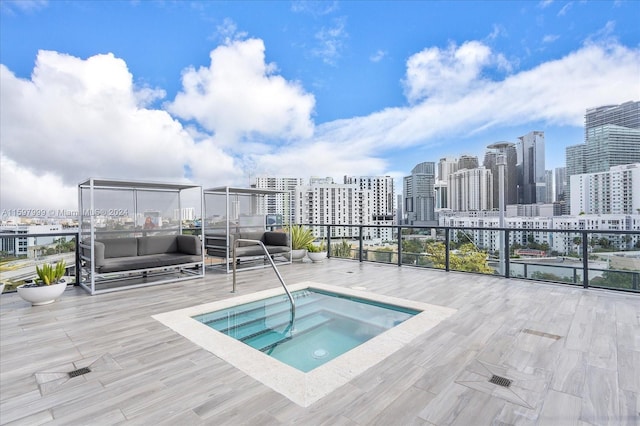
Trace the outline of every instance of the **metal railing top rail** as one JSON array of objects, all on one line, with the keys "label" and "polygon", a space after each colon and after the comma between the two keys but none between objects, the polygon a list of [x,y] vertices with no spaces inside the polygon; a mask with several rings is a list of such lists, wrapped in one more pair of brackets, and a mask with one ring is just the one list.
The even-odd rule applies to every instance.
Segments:
[{"label": "metal railing top rail", "polygon": [[68,232],[42,233],[0,233],[0,238],[14,238],[35,237],[45,237],[68,236],[77,236],[79,232],[75,231],[70,231]]},{"label": "metal railing top rail", "polygon": [[602,230],[580,229],[543,228],[530,228],[500,227],[475,227],[461,226],[439,225],[381,225],[369,224],[365,225],[359,224],[319,224],[309,223],[302,226],[317,227],[338,227],[361,228],[371,228],[382,229],[386,228],[417,229],[467,230],[494,231],[527,232],[543,232],[566,233],[586,233],[609,234],[618,234],[625,235],[633,233],[640,234],[640,230]]}]

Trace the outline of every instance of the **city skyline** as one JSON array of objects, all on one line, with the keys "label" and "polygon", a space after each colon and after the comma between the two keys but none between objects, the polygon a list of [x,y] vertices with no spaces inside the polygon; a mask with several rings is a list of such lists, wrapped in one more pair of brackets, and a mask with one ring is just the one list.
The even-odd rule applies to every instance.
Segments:
[{"label": "city skyline", "polygon": [[538,2],[205,2],[79,2],[3,1],[1,5],[0,136],[2,142],[0,203],[2,208],[74,208],[78,182],[94,177],[173,182],[189,181],[208,187],[227,185],[248,186],[254,176],[391,176],[399,183],[417,163],[454,155],[472,154],[481,158],[486,146],[497,141],[514,141],[531,131],[545,132],[548,170],[564,165],[564,148],[583,142],[585,110],[602,105],[618,104],[639,98],[640,31],[635,24],[640,16],[639,2],[562,2],[545,0]]}]

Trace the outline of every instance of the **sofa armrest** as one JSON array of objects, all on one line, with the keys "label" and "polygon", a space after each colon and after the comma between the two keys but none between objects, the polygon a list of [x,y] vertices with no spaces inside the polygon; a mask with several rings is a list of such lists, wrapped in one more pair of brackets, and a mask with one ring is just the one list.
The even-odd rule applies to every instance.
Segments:
[{"label": "sofa armrest", "polygon": [[96,269],[104,265],[105,263],[105,244],[99,241],[95,241],[93,251],[94,249],[94,255],[95,267]]},{"label": "sofa armrest", "polygon": [[198,256],[202,254],[201,247],[201,241],[198,236],[192,235],[177,235],[177,241],[178,251],[185,254],[194,255],[198,255]]},{"label": "sofa armrest", "polygon": [[264,244],[268,246],[289,246],[289,236],[287,233],[283,232],[269,231],[265,231],[262,239]]}]

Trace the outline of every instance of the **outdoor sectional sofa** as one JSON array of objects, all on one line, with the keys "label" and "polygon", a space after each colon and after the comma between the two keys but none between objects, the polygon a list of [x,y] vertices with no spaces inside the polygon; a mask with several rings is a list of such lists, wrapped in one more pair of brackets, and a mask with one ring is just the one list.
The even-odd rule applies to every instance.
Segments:
[{"label": "outdoor sectional sofa", "polygon": [[197,263],[202,263],[201,241],[197,236],[189,235],[162,235],[156,236],[113,238],[96,240],[94,245],[95,249],[95,272],[99,274],[151,269]]},{"label": "outdoor sectional sofa", "polygon": [[[233,250],[235,239],[257,240],[262,242],[270,255],[282,254],[289,253],[291,249],[289,241],[289,235],[283,232],[269,231],[247,231],[243,232],[232,233],[228,239],[228,254],[227,251],[227,236],[223,233],[205,233],[205,245],[207,253],[210,256],[225,258],[233,256]],[[265,256],[264,251],[261,246],[255,243],[240,241],[236,250],[236,255],[238,258],[243,257]]]}]

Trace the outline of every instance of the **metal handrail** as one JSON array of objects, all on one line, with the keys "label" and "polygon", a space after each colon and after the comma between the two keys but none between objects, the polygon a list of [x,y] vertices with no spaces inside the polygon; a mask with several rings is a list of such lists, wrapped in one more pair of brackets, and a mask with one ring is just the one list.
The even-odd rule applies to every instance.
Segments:
[{"label": "metal handrail", "polygon": [[253,243],[260,246],[264,252],[278,278],[288,297],[291,305],[291,323],[293,323],[295,316],[295,303],[293,298],[285,283],[276,266],[270,254],[265,246],[260,240],[244,239],[235,239],[233,246],[233,253],[232,257],[233,263],[233,288],[232,292],[236,293],[236,279],[237,263],[236,248],[238,247],[238,243],[242,242],[249,243]]}]

